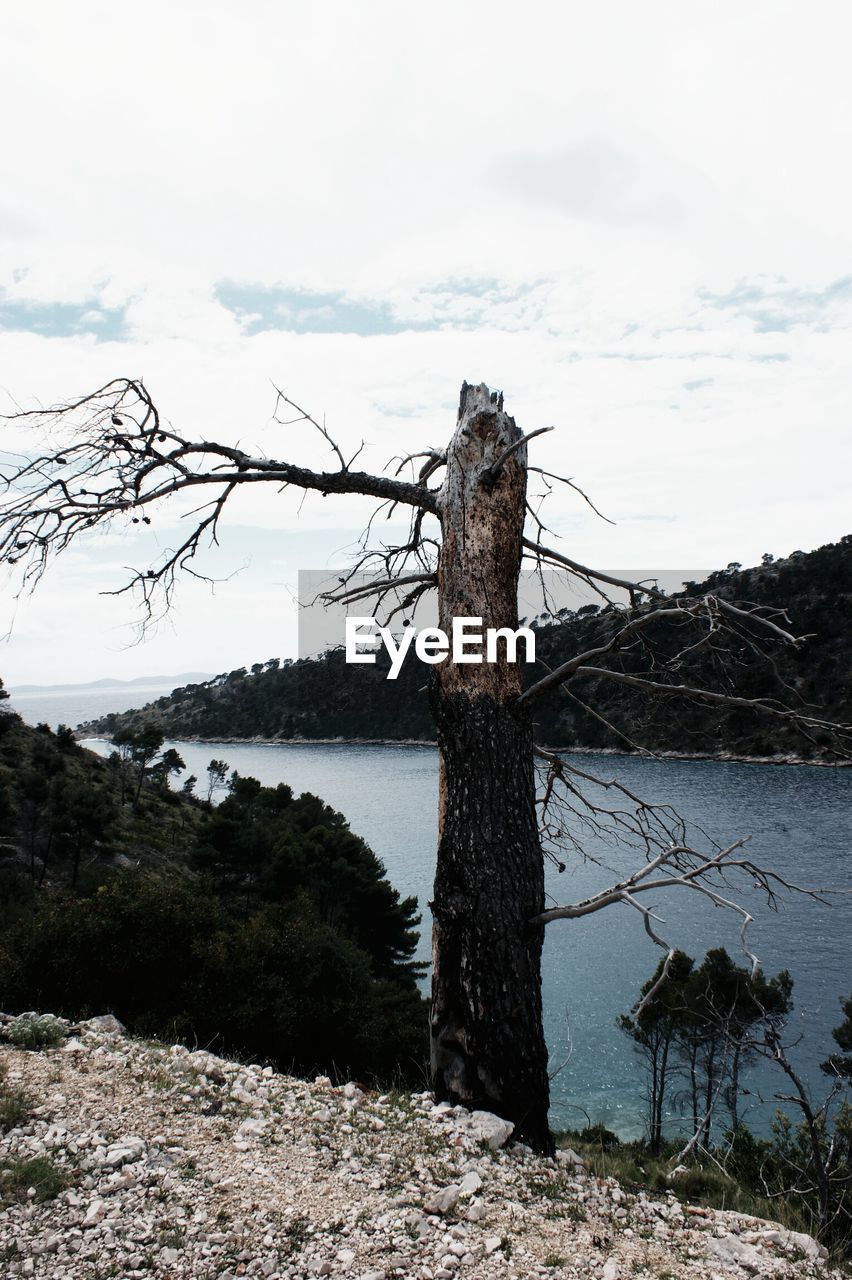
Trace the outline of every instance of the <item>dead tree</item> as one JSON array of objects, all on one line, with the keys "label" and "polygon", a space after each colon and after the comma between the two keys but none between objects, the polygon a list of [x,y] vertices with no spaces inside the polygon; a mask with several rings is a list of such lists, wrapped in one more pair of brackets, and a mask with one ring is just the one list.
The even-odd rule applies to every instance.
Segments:
[{"label": "dead tree", "polygon": [[[679,684],[681,658],[693,650],[708,650],[724,661],[727,640],[759,657],[769,644],[800,644],[778,611],[729,602],[716,596],[666,599],[654,584],[620,580],[579,563],[546,544],[547,532],[526,494],[530,470],[549,486],[563,480],[528,465],[527,444],[545,428],[524,435],[488,387],[463,385],[456,429],[446,449],[430,448],[400,460],[392,476],[356,471],[324,426],[280,393],[275,412],[287,411],[286,425],[307,424],[317,428],[334,456],[333,470],[316,471],[207,440],[191,440],[165,424],[141,381],[120,378],[68,405],[17,415],[18,422],[49,429],[45,448],[7,461],[4,471],[6,498],[0,510],[0,561],[19,566],[25,590],[37,582],[50,559],[88,531],[111,522],[150,523],[149,510],[174,495],[196,490],[207,497],[186,537],[156,565],[136,571],[122,591],[138,590],[146,619],[167,606],[179,571],[199,575],[193,560],[205,538],[215,543],[222,510],[238,485],[269,484],[328,494],[356,493],[376,498],[387,513],[401,507],[412,512],[408,536],[399,544],[374,543],[368,526],[359,555],[332,598],[351,604],[370,595],[390,616],[437,588],[439,624],[449,632],[454,617],[481,617],[483,628],[518,628],[517,580],[523,562],[569,572],[604,597],[613,586],[627,593],[630,605],[618,607],[611,637],[585,653],[571,655],[524,690],[518,666],[502,655],[493,665],[442,663],[431,668],[430,697],[440,751],[439,843],[434,896],[431,1032],[433,1082],[437,1097],[499,1113],[514,1122],[516,1137],[549,1152],[547,1054],[542,1027],[540,961],[545,924],[586,915],[619,901],[636,907],[650,936],[672,956],[646,895],[674,886],[689,888],[741,917],[743,938],[751,916],[724,888],[725,878],[736,872],[761,885],[772,902],[779,880],[744,857],[742,840],[700,851],[678,815],[533,744],[532,711],[539,696],[557,686],[576,700],[584,683],[615,680],[649,695],[744,707],[793,723],[806,735],[837,730],[806,709],[742,698],[724,689]],[[579,903],[549,906],[545,901],[544,856],[559,861],[566,845],[584,855],[590,831],[635,860],[607,890]],[[683,639],[676,660],[655,658],[651,636],[663,624]],[[624,671],[620,658],[640,647],[650,655],[645,675]],[[590,501],[568,478],[563,483]]]}]

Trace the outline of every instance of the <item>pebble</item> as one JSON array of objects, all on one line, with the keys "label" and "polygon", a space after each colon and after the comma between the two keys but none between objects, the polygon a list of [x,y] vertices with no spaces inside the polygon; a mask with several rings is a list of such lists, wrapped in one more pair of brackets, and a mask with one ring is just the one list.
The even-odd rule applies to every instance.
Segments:
[{"label": "pebble", "polygon": [[168,1048],[130,1039],[112,1014],[63,1027],[68,1037],[61,1048],[29,1054],[1,1043],[7,1016],[0,1013],[0,1069],[38,1103],[25,1123],[0,1138],[0,1160],[50,1158],[68,1183],[53,1201],[39,1202],[36,1194],[4,1206],[0,1216],[0,1253],[10,1279],[86,1280],[103,1273],[140,1280],[240,1280],[243,1276],[279,1280],[524,1280],[619,1280],[666,1275],[673,1280],[742,1280],[749,1275],[805,1280],[830,1275],[825,1251],[813,1238],[764,1221],[695,1206],[682,1207],[671,1191],[655,1200],[590,1175],[578,1153],[566,1147],[550,1161],[511,1141],[514,1126],[499,1115],[436,1102],[426,1090],[402,1099],[367,1092],[354,1080],[337,1089],[326,1075],[302,1082],[259,1064],[239,1064],[179,1045]]}]

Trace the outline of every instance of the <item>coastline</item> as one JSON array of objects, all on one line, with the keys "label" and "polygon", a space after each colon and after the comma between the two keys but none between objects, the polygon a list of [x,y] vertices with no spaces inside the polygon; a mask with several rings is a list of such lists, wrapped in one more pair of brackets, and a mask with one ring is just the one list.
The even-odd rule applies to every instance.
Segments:
[{"label": "coastline", "polygon": [[[726,763],[777,766],[798,766],[835,769],[852,768],[852,761],[842,760],[809,759],[792,754],[757,756],[727,752],[713,753],[665,751],[626,752],[604,747],[552,746],[546,743],[544,748],[561,755],[585,755],[606,757],[643,758],[665,761]],[[370,746],[438,748],[435,740],[379,738],[352,738],[336,737],[314,738],[294,737],[290,738],[238,737],[205,737],[194,735],[183,735],[166,738],[170,743],[181,743],[287,747],[292,746]],[[82,743],[88,740],[111,741],[107,736],[97,733],[82,733],[79,728],[75,733],[75,738]]]}]

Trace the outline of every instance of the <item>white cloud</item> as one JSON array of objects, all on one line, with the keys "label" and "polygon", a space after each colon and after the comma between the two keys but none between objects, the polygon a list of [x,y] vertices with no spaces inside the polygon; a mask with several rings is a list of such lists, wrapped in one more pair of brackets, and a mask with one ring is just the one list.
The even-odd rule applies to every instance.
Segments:
[{"label": "white cloud", "polygon": [[[714,564],[819,544],[847,532],[848,470],[840,466],[850,414],[848,247],[852,186],[847,164],[852,94],[845,64],[851,16],[826,0],[804,8],[768,2],[636,6],[617,0],[580,8],[549,3],[401,6],[388,0],[295,7],[255,0],[249,15],[222,0],[176,6],[153,0],[140,15],[101,0],[47,1],[9,14],[0,107],[15,124],[4,140],[5,195],[0,218],[0,384],[17,402],[56,401],[120,375],[143,376],[174,425],[309,461],[323,460],[319,438],[271,424],[272,378],[331,425],[350,450],[366,438],[365,465],[377,468],[401,450],[447,438],[462,377],[502,386],[520,423],[560,428],[535,443],[539,459],[578,478],[619,522],[614,530],[560,496],[552,517],[577,556],[601,563]],[[368,504],[308,497],[300,522],[291,497],[257,492],[236,502],[231,524],[259,529],[250,576],[221,588],[217,606],[188,587],[172,633],[125,659],[110,649],[123,607],[89,594],[116,548],[94,542],[73,582],[53,572],[21,617],[44,635],[41,649],[21,624],[0,659],[10,680],[38,679],[58,628],[69,638],[61,658],[75,674],[226,666],[253,659],[249,609],[273,620],[256,638],[265,656],[290,604],[265,612],[265,558],[310,566],[361,519]],[[318,314],[254,334],[215,294],[226,280],[289,300],[326,295]]]}]

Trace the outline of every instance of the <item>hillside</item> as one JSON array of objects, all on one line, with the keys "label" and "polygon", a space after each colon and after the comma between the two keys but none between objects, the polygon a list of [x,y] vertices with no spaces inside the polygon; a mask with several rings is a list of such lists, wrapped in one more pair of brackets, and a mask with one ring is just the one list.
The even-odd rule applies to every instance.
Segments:
[{"label": "hillside", "polygon": [[[405,663],[397,681],[386,681],[387,661],[383,651],[376,665],[347,666],[341,649],[314,660],[265,662],[182,687],[136,711],[112,715],[80,727],[83,734],[112,736],[119,729],[157,721],[170,738],[221,740],[373,739],[429,741],[434,735],[426,690],[427,670],[413,659]],[[704,679],[747,697],[776,697],[797,705],[810,704],[835,721],[852,722],[852,634],[848,624],[852,603],[852,536],[809,553],[798,552],[747,570],[734,565],[693,586],[694,592],[712,591],[730,601],[748,601],[789,611],[793,631],[810,637],[799,651],[774,645],[771,662],[758,663],[744,645],[727,653],[722,671],[718,659],[694,654],[685,658],[677,670],[677,681],[699,683]],[[629,741],[673,753],[770,757],[784,753],[806,758],[822,754],[826,743],[809,742],[785,724],[740,711],[665,698],[650,701],[624,686],[584,682],[577,689],[615,729],[616,733],[558,690],[542,700],[535,711],[539,740],[552,746],[630,750]],[[536,619],[538,657],[552,666],[605,640],[621,622],[618,611],[588,606],[580,612]],[[661,654],[675,655],[681,638],[659,628],[653,639]],[[640,671],[646,655],[638,646],[620,655],[623,671]]]},{"label": "hillside", "polygon": [[100,880],[108,870],[131,866],[175,865],[184,859],[206,818],[202,808],[168,789],[161,771],[151,768],[138,804],[121,803],[121,775],[117,765],[78,745],[69,729],[54,733],[46,726],[32,728],[13,713],[0,709],[0,882],[11,893],[10,885],[19,874],[35,888],[64,884],[83,887]]},{"label": "hillside", "polygon": [[247,1053],[306,1071],[344,1066],[362,1077],[420,1079],[426,1052],[426,1010],[417,986],[417,900],[400,898],[372,850],[319,798],[232,774],[227,794],[216,807],[169,788],[168,774],[183,763],[151,733],[125,743],[107,762],[75,743],[71,730],[32,729],[7,712],[0,717],[0,1001],[5,1009],[51,1008],[67,1017],[81,1017],[96,1007],[111,1007],[134,1032],[218,1046],[222,1051]]},{"label": "hillside", "polygon": [[[805,1278],[838,1276],[812,1237],[742,1212],[697,1206],[681,1191],[621,1185],[563,1147],[551,1161],[510,1143],[511,1126],[493,1115],[435,1104],[427,1092],[376,1095],[351,1082],[336,1088],[326,1076],[308,1081],[196,1051],[128,1039],[112,1017],[60,1028],[58,1047],[37,1052],[0,1046],[7,1098],[14,1089],[18,1108],[0,1141],[0,1253],[9,1276],[67,1280],[107,1277],[231,1280],[243,1275],[279,1280],[326,1276],[360,1280],[454,1280],[525,1280],[546,1275],[565,1280],[718,1280],[720,1273]],[[0,1015],[0,1034],[10,1022]]]}]

